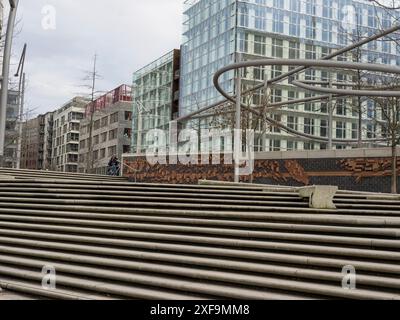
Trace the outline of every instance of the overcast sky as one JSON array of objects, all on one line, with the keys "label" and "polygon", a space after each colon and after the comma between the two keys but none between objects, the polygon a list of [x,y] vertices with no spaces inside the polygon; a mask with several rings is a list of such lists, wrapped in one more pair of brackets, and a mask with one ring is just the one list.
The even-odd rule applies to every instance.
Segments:
[{"label": "overcast sky", "polygon": [[[79,86],[84,85],[85,71],[92,68],[94,54],[98,53],[98,70],[102,76],[97,89],[101,91],[108,91],[124,83],[130,84],[133,72],[173,49],[179,47],[181,41],[183,0],[20,0],[18,15],[20,32],[14,42],[13,58],[14,64],[18,60],[24,43],[28,43],[28,53],[26,63],[27,82],[26,105],[27,109],[35,109],[36,114],[54,110],[85,89]],[[55,8],[56,18],[56,29],[52,30],[51,7]],[[43,27],[43,21],[46,27],[51,26],[46,31]]]}]

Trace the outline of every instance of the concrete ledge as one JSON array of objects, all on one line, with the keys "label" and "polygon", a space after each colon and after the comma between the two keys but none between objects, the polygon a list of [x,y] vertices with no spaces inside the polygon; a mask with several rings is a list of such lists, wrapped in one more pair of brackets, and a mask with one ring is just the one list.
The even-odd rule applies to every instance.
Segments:
[{"label": "concrete ledge", "polygon": [[198,183],[199,185],[210,186],[216,186],[237,187],[244,187],[247,189],[258,189],[256,190],[262,189],[262,191],[271,191],[292,192],[297,192],[299,188],[297,187],[286,186],[276,185],[258,184],[246,183],[239,183],[223,181],[203,180],[199,180]]},{"label": "concrete ledge", "polygon": [[15,180],[15,177],[7,175],[0,175],[0,180]]},{"label": "concrete ledge", "polygon": [[299,188],[299,195],[303,198],[309,198],[310,208],[321,209],[337,209],[333,202],[333,200],[339,187],[333,186],[311,186],[309,187]]}]

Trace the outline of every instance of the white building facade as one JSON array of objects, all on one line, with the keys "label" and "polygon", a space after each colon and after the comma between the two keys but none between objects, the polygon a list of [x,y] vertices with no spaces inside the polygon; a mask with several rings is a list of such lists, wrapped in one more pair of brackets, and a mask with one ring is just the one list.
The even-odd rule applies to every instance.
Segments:
[{"label": "white building facade", "polygon": [[52,145],[53,151],[51,168],[54,170],[64,172],[71,172],[73,173],[78,172],[79,148],[80,134],[80,121],[84,118],[85,108],[88,102],[87,100],[81,97],[76,97],[67,103],[62,107],[54,112],[53,117],[53,132],[52,137],[53,141]]}]

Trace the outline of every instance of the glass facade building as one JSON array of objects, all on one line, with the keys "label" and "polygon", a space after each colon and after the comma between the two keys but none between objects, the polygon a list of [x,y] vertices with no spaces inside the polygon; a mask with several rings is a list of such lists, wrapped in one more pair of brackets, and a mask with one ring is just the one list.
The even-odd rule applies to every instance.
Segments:
[{"label": "glass facade building", "polygon": [[179,74],[180,50],[174,50],[139,70],[134,73],[133,78],[133,110],[132,121],[133,125],[132,132],[132,152],[137,153],[141,153],[145,151],[148,146],[146,140],[146,135],[149,130],[154,129],[159,129],[168,130],[170,121],[178,116],[179,90]]},{"label": "glass facade building", "polygon": [[[215,71],[235,61],[240,53],[241,59],[246,60],[265,58],[304,59],[320,59],[336,50],[393,25],[393,18],[366,0],[235,0],[185,0],[180,103],[180,115],[184,115],[224,99],[215,89],[212,81]],[[302,132],[324,137],[328,136],[328,112],[327,103],[304,103],[278,110],[271,116],[285,124]],[[340,60],[400,65],[400,47],[393,41],[383,38],[362,47],[360,51],[347,53],[334,59]],[[349,99],[336,99],[334,105],[333,138],[357,139],[359,130],[358,115]],[[267,128],[267,139],[263,141],[258,137],[255,144],[258,151],[269,150],[318,149],[326,148],[325,144],[315,143],[296,137],[290,136],[276,128]],[[243,86],[248,88],[288,71],[289,67],[246,68],[243,78]],[[352,81],[354,74],[350,71],[341,71],[310,69],[298,75],[300,79],[342,82]],[[276,102],[311,96],[313,94],[293,86],[286,80],[271,89],[270,102]],[[364,139],[374,137],[380,129],[369,120],[380,116],[375,112],[372,101],[365,101],[362,129]],[[221,81],[226,91],[235,92],[234,72],[228,72]],[[265,100],[261,91],[256,91],[252,97],[252,105],[256,106]]]}]

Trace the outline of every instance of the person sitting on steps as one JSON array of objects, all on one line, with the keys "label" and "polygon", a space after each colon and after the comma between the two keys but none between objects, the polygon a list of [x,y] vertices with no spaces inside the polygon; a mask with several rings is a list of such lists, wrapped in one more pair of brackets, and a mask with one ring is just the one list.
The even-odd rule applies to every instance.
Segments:
[{"label": "person sitting on steps", "polygon": [[120,172],[120,163],[116,155],[112,156],[108,164],[108,168],[107,173],[109,176],[119,176]]}]

